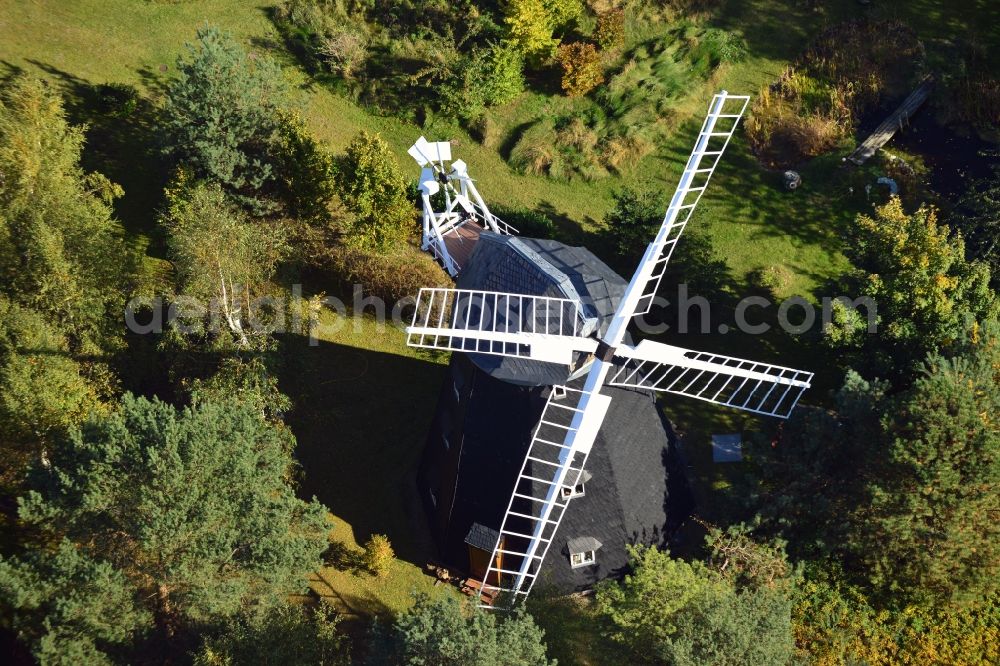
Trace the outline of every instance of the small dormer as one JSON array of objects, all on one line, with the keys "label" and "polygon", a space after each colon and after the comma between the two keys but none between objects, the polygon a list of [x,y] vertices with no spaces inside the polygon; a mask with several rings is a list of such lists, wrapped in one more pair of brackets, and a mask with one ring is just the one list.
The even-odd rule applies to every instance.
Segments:
[{"label": "small dormer", "polygon": [[567,540],[567,548],[569,555],[571,567],[575,569],[590,566],[596,565],[596,553],[602,546],[601,542],[594,537],[584,536]]},{"label": "small dormer", "polygon": [[585,496],[585,485],[592,477],[591,473],[586,470],[580,472],[573,483],[566,483],[561,489],[561,497],[566,500],[574,498]]}]

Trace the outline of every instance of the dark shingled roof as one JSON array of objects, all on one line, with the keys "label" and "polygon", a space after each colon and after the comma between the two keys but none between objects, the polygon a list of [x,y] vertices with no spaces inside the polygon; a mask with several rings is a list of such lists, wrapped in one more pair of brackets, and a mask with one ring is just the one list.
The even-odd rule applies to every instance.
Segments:
[{"label": "dark shingled roof", "polygon": [[566,546],[570,554],[577,553],[583,553],[600,549],[602,545],[600,541],[592,537],[586,536],[572,538],[567,541]]},{"label": "dark shingled roof", "polygon": [[474,522],[470,528],[465,538],[465,543],[485,551],[491,552],[496,545],[500,535],[499,531]]},{"label": "dark shingled roof", "polygon": [[[564,593],[588,589],[601,579],[622,574],[628,562],[626,543],[653,543],[661,546],[675,527],[689,512],[691,503],[681,474],[671,478],[670,444],[672,432],[651,394],[636,390],[608,387],[603,389],[613,400],[585,467],[590,477],[585,483],[583,496],[572,499],[557,531],[539,577],[539,585]],[[461,535],[471,534],[474,522],[493,530],[499,529],[513,485],[530,442],[531,432],[541,413],[546,389],[519,387],[479,373],[461,426],[464,435],[455,496],[450,513],[451,533]],[[585,536],[601,542],[594,565],[575,569],[570,567],[568,541]],[[463,543],[444,544],[446,557],[457,564],[466,560]],[[668,485],[680,482],[682,491],[668,504]],[[482,550],[491,550],[493,541]]]},{"label": "dark shingled roof", "polygon": [[[467,265],[458,278],[457,285],[460,289],[483,290],[572,299],[582,303],[583,334],[605,332],[628,284],[586,248],[569,246],[553,240],[515,237],[483,232]],[[546,386],[565,383],[571,375],[571,368],[557,364],[541,362],[523,358],[469,354],[474,363],[490,375],[508,382],[530,386]],[[578,356],[576,364],[583,359]]]}]

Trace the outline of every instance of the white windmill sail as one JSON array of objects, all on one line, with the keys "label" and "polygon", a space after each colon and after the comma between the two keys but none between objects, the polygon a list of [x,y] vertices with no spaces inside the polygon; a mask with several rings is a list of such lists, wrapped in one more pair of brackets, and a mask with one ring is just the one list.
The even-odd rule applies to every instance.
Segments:
[{"label": "white windmill sail", "polygon": [[674,393],[763,415],[787,418],[803,393],[810,385],[814,373],[727,356],[689,350],[644,339],[635,347],[619,347],[615,358],[620,364],[610,375],[607,384],[613,386],[641,388]]},{"label": "white windmill sail", "polygon": [[408,327],[408,345],[569,362],[577,351],[592,353],[592,362],[582,390],[568,389],[550,394],[516,482],[480,592],[503,593],[513,600],[529,594],[572,496],[562,491],[576,484],[612,400],[601,391],[605,384],[666,391],[762,414],[786,417],[812,379],[811,373],[718,355],[700,353],[647,340],[633,347],[622,343],[632,316],[647,312],[674,248],[731,138],[750,98],[722,92],[714,97],[663,222],[633,276],[602,339],[588,337],[594,326],[581,318],[582,306],[575,300],[482,291],[421,290],[412,326]]},{"label": "white windmill sail", "polygon": [[586,335],[596,322],[583,317],[581,304],[574,299],[488,291],[447,288],[422,288],[418,295],[411,327],[407,327],[407,345],[415,347],[529,358],[568,365],[572,362],[573,352],[594,352],[598,342]]}]

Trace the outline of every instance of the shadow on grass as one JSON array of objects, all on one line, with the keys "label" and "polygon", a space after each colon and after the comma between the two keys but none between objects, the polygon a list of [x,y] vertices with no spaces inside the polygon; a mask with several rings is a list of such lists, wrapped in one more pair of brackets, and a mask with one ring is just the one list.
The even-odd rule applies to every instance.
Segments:
[{"label": "shadow on grass", "polygon": [[315,496],[351,525],[356,543],[363,543],[371,534],[387,534],[399,558],[421,566],[435,555],[416,490],[415,473],[445,370],[443,366],[403,356],[364,350],[323,341],[311,347],[305,338],[285,336],[280,343],[284,360],[279,388],[293,399],[295,407],[286,418],[298,441],[296,453],[305,473],[300,492],[306,497]]},{"label": "shadow on grass", "polygon": [[166,257],[165,237],[156,220],[158,207],[169,170],[169,163],[161,151],[160,111],[149,99],[136,96],[134,109],[126,112],[106,107],[102,101],[100,85],[109,82],[90,82],[49,64],[29,59],[30,63],[52,77],[63,93],[67,113],[72,124],[87,124],[86,142],[82,160],[83,170],[100,172],[123,187],[125,194],[114,203],[115,214],[129,233],[150,239],[147,254],[160,258]]}]

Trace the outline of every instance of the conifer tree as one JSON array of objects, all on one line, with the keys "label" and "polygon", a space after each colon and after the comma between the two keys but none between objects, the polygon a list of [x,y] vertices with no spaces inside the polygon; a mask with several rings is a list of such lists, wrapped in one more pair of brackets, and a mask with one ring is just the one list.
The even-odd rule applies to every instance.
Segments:
[{"label": "conifer tree", "polygon": [[0,109],[0,292],[43,315],[51,324],[71,333],[71,341],[77,350],[120,337],[110,331],[110,311],[117,315],[124,300],[125,281],[134,269],[133,256],[122,242],[120,225],[113,219],[110,201],[122,191],[98,173],[86,174],[80,166],[83,138],[82,129],[68,124],[60,97],[39,80],[19,77],[6,87]]},{"label": "conifer tree", "polygon": [[[288,593],[305,589],[307,573],[318,568],[328,537],[327,511],[319,502],[298,500],[289,482],[294,464],[290,452],[294,443],[289,431],[267,421],[257,410],[230,402],[219,405],[206,403],[179,411],[163,402],[125,395],[117,411],[87,424],[61,446],[53,447],[50,463],[37,466],[32,478],[35,489],[20,501],[20,518],[47,533],[64,536],[92,560],[109,563],[135,589],[161,632],[169,636],[182,627],[220,621],[244,608],[281,602]],[[54,594],[74,594],[69,588]]]}]

